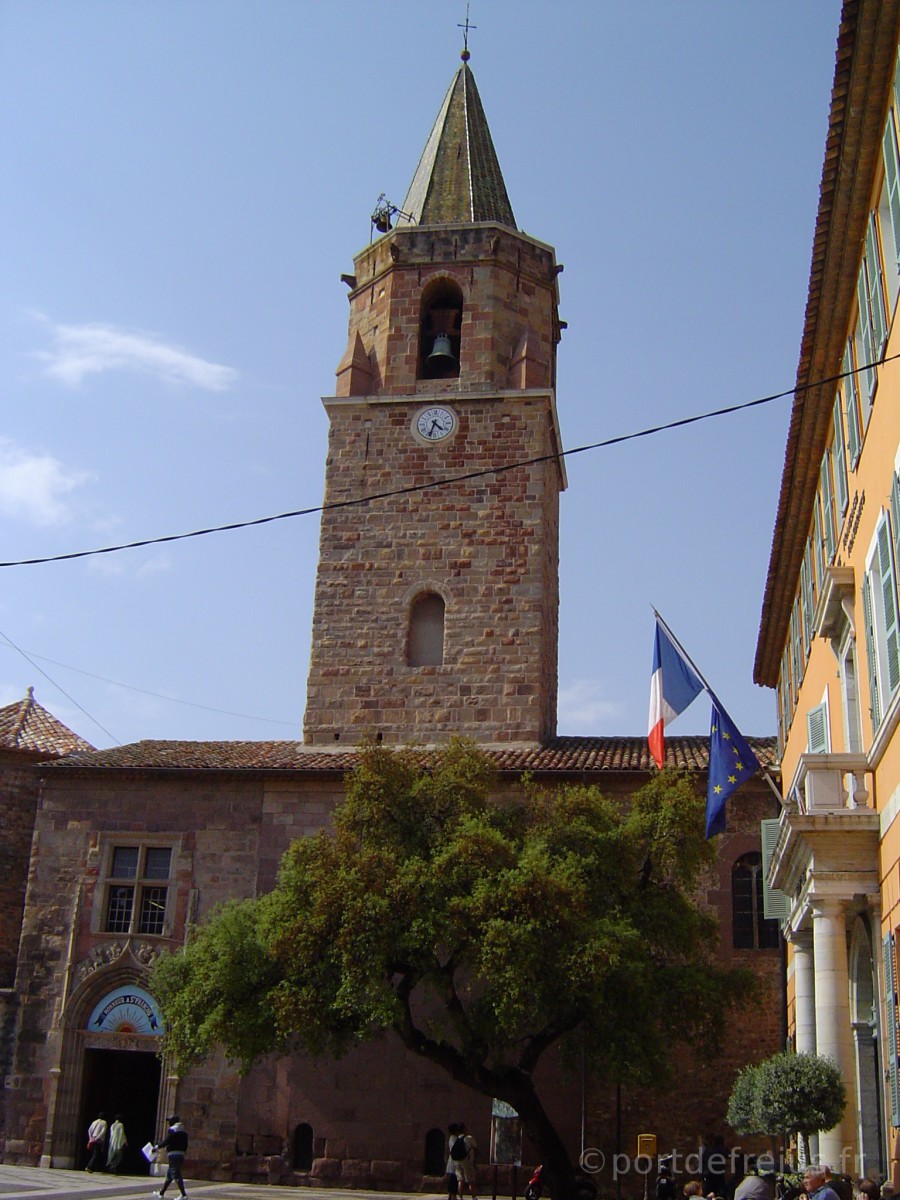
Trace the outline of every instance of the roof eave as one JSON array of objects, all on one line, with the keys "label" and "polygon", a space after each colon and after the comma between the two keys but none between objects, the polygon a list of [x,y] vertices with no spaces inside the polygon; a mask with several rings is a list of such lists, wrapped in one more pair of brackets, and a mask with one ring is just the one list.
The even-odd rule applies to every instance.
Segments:
[{"label": "roof eave", "polygon": [[830,424],[835,384],[812,386],[816,380],[834,378],[841,368],[847,322],[834,320],[834,313],[846,314],[851,307],[875,166],[880,152],[883,118],[896,61],[900,0],[845,0],[841,14],[832,98],[812,256],[807,304],[781,485],[761,615],[754,671],[755,683],[775,687],[819,480],[819,468]]}]

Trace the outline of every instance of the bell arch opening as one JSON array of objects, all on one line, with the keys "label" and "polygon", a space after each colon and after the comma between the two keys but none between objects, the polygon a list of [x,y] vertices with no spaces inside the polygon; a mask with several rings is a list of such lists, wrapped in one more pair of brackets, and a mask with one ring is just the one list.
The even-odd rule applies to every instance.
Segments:
[{"label": "bell arch opening", "polygon": [[458,377],[460,372],[460,359],[463,306],[463,294],[458,285],[450,279],[440,279],[427,287],[422,295],[419,332],[419,357],[417,375],[419,379],[438,379]]}]

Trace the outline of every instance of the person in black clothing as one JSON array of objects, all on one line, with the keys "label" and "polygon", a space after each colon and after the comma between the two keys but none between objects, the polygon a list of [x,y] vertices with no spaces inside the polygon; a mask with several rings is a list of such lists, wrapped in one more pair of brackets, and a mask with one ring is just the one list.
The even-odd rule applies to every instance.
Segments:
[{"label": "person in black clothing", "polygon": [[671,1169],[668,1162],[663,1161],[659,1167],[659,1174],[657,1178],[655,1188],[656,1200],[675,1200],[676,1194],[676,1189],[674,1181],[671,1174]]},{"label": "person in black clothing", "polygon": [[166,1149],[168,1164],[166,1179],[161,1189],[152,1194],[157,1197],[163,1197],[169,1184],[174,1181],[178,1183],[182,1198],[187,1196],[182,1175],[182,1168],[188,1145],[188,1133],[177,1115],[173,1115],[167,1118],[169,1129],[167,1136],[163,1141],[153,1147],[154,1150]]}]

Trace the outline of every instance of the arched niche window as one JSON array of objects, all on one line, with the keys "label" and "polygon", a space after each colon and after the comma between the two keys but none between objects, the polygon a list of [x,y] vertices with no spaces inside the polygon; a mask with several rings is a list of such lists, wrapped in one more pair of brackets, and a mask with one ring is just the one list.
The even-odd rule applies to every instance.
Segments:
[{"label": "arched niche window", "polygon": [[444,279],[437,282],[423,294],[420,322],[420,334],[418,379],[435,379],[457,377],[460,371],[460,346],[463,306],[463,298],[461,290],[453,281]]},{"label": "arched niche window", "polygon": [[296,1171],[311,1171],[313,1160],[313,1131],[311,1125],[307,1123],[300,1123],[295,1128],[293,1138],[293,1166]]},{"label": "arched niche window", "polygon": [[762,857],[759,852],[746,853],[736,861],[732,869],[732,925],[733,945],[734,949],[757,949],[776,948],[779,943],[779,927],[777,919],[766,919],[764,915]]},{"label": "arched niche window", "polygon": [[442,1129],[432,1128],[425,1134],[424,1161],[424,1174],[428,1176],[436,1176],[445,1174],[447,1157],[446,1146],[446,1138]]},{"label": "arched niche window", "polygon": [[428,592],[418,596],[413,602],[410,611],[408,641],[408,665],[415,667],[422,666],[440,666],[443,662],[444,627],[445,605],[442,597],[435,593]]}]

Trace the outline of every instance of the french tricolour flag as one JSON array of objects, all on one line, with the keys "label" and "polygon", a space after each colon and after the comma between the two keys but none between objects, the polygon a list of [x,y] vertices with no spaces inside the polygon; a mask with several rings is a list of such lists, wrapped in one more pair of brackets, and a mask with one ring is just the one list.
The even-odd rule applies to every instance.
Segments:
[{"label": "french tricolour flag", "polygon": [[658,767],[662,770],[665,760],[664,728],[685,710],[704,687],[704,683],[672,639],[658,616],[657,616],[651,681],[648,728],[649,748]]}]

